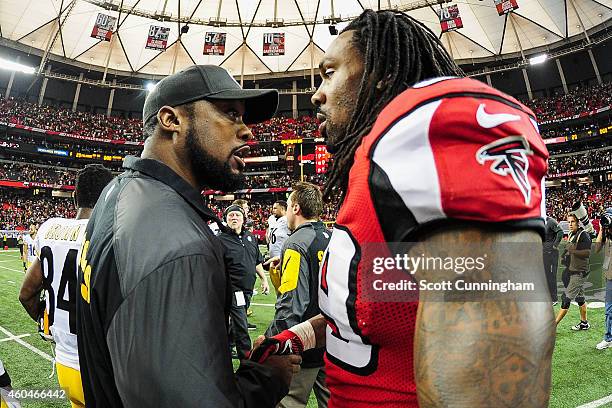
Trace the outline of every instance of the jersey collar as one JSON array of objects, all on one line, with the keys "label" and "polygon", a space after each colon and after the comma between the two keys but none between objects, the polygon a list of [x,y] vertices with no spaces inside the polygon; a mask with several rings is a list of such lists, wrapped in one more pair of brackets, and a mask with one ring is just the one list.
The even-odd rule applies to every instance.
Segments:
[{"label": "jersey collar", "polygon": [[217,222],[218,225],[221,225],[221,221],[217,217],[205,204],[200,192],[195,189],[181,177],[170,168],[163,163],[153,159],[145,159],[132,156],[127,156],[124,161],[123,167],[127,169],[138,171],[164,183],[176,191],[180,195],[201,214],[203,218]]}]

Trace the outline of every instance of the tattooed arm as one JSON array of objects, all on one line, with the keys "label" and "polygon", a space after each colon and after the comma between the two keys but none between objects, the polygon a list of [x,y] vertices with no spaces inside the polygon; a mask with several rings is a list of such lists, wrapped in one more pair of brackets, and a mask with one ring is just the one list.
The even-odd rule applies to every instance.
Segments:
[{"label": "tattooed arm", "polygon": [[[509,291],[503,299],[481,300],[464,296],[459,301],[443,302],[432,293],[421,292],[415,335],[415,369],[419,404],[420,408],[433,407],[469,408],[477,407],[548,407],[551,383],[551,361],[555,338],[554,316],[549,302],[517,301]],[[449,248],[450,256],[459,242],[474,243],[483,248],[492,248],[487,268],[479,272],[462,274],[461,279],[474,282],[487,282],[491,279],[501,281],[527,281],[516,276],[531,276],[531,281],[544,288],[545,284],[540,237],[532,232],[491,232],[473,228],[440,232],[428,237],[424,243],[439,248]],[[457,279],[456,272],[432,271],[419,271],[415,277],[419,280]],[[533,243],[528,250],[521,244],[521,253],[509,248],[517,243]],[[496,250],[502,243],[508,250]]]}]

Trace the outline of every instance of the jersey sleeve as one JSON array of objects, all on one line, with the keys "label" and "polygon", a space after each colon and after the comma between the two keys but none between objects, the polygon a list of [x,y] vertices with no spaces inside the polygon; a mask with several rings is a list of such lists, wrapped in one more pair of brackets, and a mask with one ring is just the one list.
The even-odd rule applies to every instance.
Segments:
[{"label": "jersey sleeve", "polygon": [[289,243],[284,250],[281,262],[281,282],[278,289],[279,295],[275,307],[275,316],[266,333],[267,336],[273,336],[290,327],[303,321],[303,317],[310,303],[310,294],[309,263],[307,251],[301,246],[293,243]]},{"label": "jersey sleeve", "polygon": [[381,135],[366,153],[370,155],[371,163],[369,178],[375,209],[388,242],[406,240],[429,225],[453,221],[504,224],[537,229],[539,233],[544,233],[543,204],[543,187],[547,164],[548,152],[530,113],[514,102],[489,95],[455,95],[424,102],[401,116],[382,131]]},{"label": "jersey sleeve", "polygon": [[32,243],[34,250],[35,255],[40,261],[40,254],[42,245],[41,244],[41,237],[44,235],[40,232],[44,233],[44,229],[41,225],[41,227],[36,235],[36,236]]}]

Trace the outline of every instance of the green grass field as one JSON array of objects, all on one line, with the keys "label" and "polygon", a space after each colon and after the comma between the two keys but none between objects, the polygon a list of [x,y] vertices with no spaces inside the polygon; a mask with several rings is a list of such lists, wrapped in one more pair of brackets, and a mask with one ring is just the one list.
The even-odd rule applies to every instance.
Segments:
[{"label": "green grass field", "polygon": [[[584,332],[573,332],[569,328],[579,320],[578,310],[576,306],[572,306],[568,315],[558,328],[556,345],[553,362],[553,377],[552,396],[550,406],[556,408],[574,408],[612,395],[612,349],[598,351],[593,347],[603,338],[603,308],[589,310],[589,320],[592,326],[591,330]],[[0,251],[0,357],[11,376],[14,388],[23,389],[57,389],[57,380],[55,375],[49,378],[52,371],[51,363],[44,356],[52,356],[51,346],[37,335],[35,324],[28,316],[18,301],[18,293],[24,276],[18,251]],[[260,294],[252,298],[254,315],[248,320],[257,325],[257,330],[251,332],[253,339],[262,334],[273,316],[274,295],[265,296]],[[22,403],[23,408],[66,408],[70,405],[65,402],[27,400]],[[588,408],[603,407],[612,407],[612,402],[592,404]],[[312,395],[308,407],[316,407],[316,402]],[[42,353],[38,354],[25,346],[30,345]],[[17,336],[18,340],[10,337]]]}]

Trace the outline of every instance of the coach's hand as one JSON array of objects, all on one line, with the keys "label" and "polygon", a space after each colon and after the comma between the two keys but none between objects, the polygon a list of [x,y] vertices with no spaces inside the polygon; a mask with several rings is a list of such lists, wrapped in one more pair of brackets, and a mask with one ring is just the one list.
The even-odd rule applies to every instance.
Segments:
[{"label": "coach's hand", "polygon": [[301,356],[297,355],[288,355],[280,356],[277,355],[266,358],[268,359],[262,364],[273,369],[275,375],[282,379],[284,383],[288,386],[290,386],[293,375],[298,373],[300,370],[300,365],[302,361]]}]

